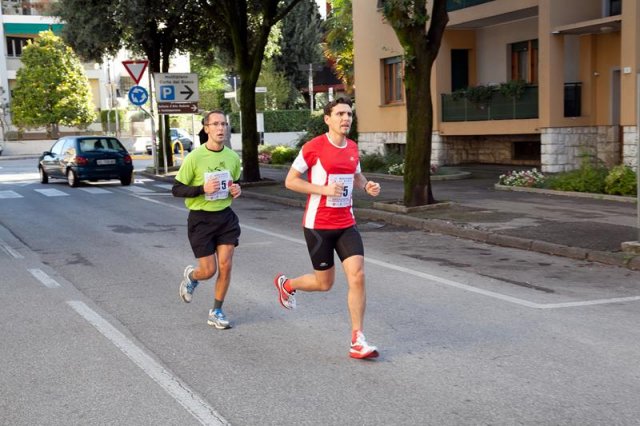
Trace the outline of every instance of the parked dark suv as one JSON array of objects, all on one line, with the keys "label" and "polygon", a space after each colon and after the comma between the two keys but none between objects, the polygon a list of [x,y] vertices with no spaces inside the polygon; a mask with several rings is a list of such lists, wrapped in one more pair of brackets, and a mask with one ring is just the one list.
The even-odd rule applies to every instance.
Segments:
[{"label": "parked dark suv", "polygon": [[98,180],[119,179],[122,185],[130,185],[133,177],[133,165],[131,157],[126,149],[117,138],[106,136],[70,136],[61,138],[55,142],[49,151],[43,152],[39,159],[38,167],[41,183],[47,183],[50,178],[67,179],[69,185],[73,187],[78,186],[80,180],[87,180],[94,181]]}]

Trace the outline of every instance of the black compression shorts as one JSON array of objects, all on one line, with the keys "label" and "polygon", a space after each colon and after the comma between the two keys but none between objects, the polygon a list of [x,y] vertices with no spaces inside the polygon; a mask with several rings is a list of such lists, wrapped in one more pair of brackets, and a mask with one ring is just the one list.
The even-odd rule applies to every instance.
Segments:
[{"label": "black compression shorts", "polygon": [[312,263],[315,270],[327,270],[334,266],[334,249],[342,262],[349,257],[356,255],[364,255],[364,250],[361,236],[355,225],[348,228],[333,230],[304,228],[304,234],[307,246]]}]

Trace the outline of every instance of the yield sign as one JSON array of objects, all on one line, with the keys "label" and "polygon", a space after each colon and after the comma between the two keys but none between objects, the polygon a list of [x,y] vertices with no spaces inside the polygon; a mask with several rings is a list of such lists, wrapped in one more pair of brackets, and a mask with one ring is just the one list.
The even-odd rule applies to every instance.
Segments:
[{"label": "yield sign", "polygon": [[133,80],[138,84],[140,81],[145,71],[148,64],[148,60],[126,60],[122,62],[125,68]]}]

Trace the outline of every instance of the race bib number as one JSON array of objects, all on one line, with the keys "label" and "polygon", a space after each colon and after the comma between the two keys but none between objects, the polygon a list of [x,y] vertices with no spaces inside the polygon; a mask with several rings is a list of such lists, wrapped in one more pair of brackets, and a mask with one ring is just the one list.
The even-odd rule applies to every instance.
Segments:
[{"label": "race bib number", "polygon": [[343,184],[343,192],[341,196],[327,197],[326,202],[326,207],[338,208],[351,206],[351,202],[354,180],[354,175],[350,174],[333,174],[328,176],[328,183],[338,182]]},{"label": "race bib number", "polygon": [[229,171],[219,171],[217,172],[209,172],[204,174],[204,178],[205,182],[211,179],[217,178],[220,183],[220,189],[212,194],[205,193],[205,200],[212,200],[225,199],[229,197],[229,187],[231,183],[231,176]]}]

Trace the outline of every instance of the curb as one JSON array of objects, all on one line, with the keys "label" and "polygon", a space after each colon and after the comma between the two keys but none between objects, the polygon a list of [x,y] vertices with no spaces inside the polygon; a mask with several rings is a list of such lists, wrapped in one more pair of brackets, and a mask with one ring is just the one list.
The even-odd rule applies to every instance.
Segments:
[{"label": "curb", "polygon": [[[513,248],[585,261],[593,262],[640,271],[640,255],[635,255],[628,253],[612,253],[569,246],[499,234],[463,225],[458,225],[451,222],[439,219],[423,219],[399,213],[380,210],[363,208],[353,210],[357,219],[385,222],[397,226],[404,226],[429,232],[452,236],[503,247]],[[244,197],[265,201],[288,206],[304,208],[307,200],[283,197],[249,191],[243,191]],[[166,182],[173,182],[174,178],[142,172],[137,172],[138,174]]]},{"label": "curb", "polygon": [[[376,221],[381,221],[398,226],[403,226],[434,233],[442,234],[508,248],[512,248],[569,258],[576,260],[588,261],[640,271],[640,255],[631,255],[627,253],[613,253],[593,250],[534,240],[499,234],[438,219],[423,219],[396,213],[372,209],[358,209],[353,211],[357,219]],[[242,194],[248,197],[296,207],[305,208],[305,201],[289,199],[284,197],[262,194],[247,191]]]}]

